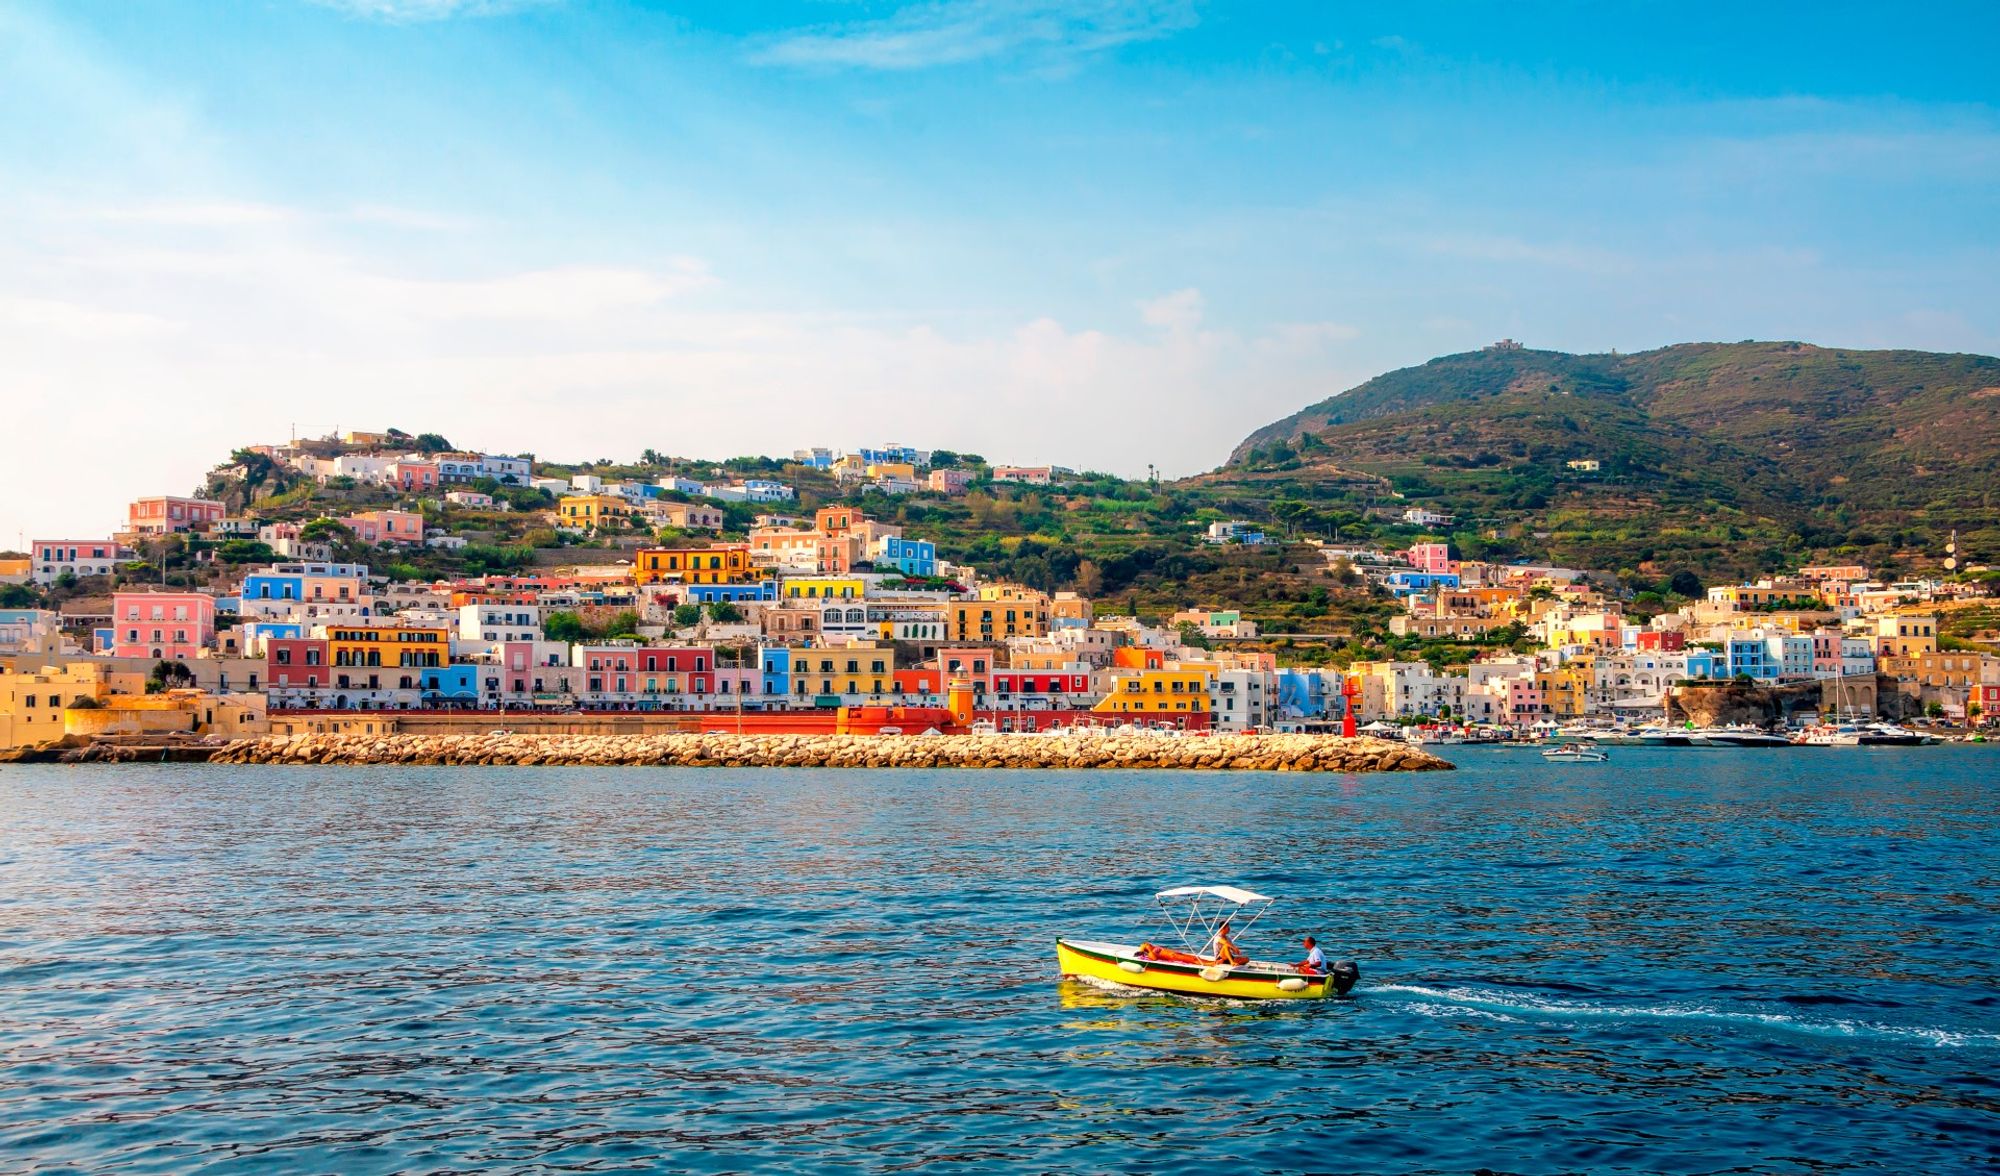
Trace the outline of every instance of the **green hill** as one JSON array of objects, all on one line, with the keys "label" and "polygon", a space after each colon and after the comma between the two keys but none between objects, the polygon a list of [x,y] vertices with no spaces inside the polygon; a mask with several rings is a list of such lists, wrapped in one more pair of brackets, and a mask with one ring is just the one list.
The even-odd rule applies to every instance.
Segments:
[{"label": "green hill", "polygon": [[[1446,357],[1381,376],[1250,434],[1208,483],[1316,498],[1371,497],[1374,502],[1420,503],[1459,515],[1469,532],[1526,534],[1561,555],[1564,534],[1595,540],[1572,543],[1570,557],[1616,567],[1660,559],[1668,549],[1679,563],[1752,569],[1778,563],[1764,547],[1776,542],[1801,553],[1846,550],[1885,558],[1934,546],[1945,531],[1988,532],[2000,491],[2000,359],[1974,355],[1828,349],[1801,343],[1686,344],[1629,355],[1494,349]],[[1744,560],[1725,550],[1733,542],[1761,548]]]}]

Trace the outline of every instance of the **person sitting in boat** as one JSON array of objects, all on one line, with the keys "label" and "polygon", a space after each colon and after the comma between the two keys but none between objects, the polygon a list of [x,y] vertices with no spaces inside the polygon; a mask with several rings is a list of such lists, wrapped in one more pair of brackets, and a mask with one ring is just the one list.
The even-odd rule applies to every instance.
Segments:
[{"label": "person sitting in boat", "polygon": [[1229,923],[1225,918],[1216,930],[1213,943],[1214,951],[1214,962],[1234,966],[1242,965],[1248,962],[1248,957],[1239,950],[1229,936]]},{"label": "person sitting in boat", "polygon": [[1303,944],[1307,949],[1306,959],[1296,965],[1298,972],[1307,975],[1327,975],[1327,964],[1323,952],[1317,945],[1314,937],[1309,935],[1303,938]]}]

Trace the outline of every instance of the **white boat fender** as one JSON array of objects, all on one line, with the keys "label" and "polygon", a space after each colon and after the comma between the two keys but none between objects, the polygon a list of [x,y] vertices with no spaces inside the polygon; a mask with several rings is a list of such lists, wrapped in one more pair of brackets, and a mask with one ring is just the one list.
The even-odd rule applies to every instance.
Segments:
[{"label": "white boat fender", "polygon": [[1290,992],[1296,992],[1303,991],[1308,985],[1305,979],[1297,977],[1288,977],[1277,982],[1277,986],[1281,991]]},{"label": "white boat fender", "polygon": [[1136,974],[1140,974],[1146,971],[1144,964],[1134,960],[1119,960],[1118,967],[1125,972]]},{"label": "white boat fender", "polygon": [[1220,966],[1210,966],[1200,970],[1199,976],[1206,981],[1216,983],[1223,981],[1228,976],[1228,970]]}]

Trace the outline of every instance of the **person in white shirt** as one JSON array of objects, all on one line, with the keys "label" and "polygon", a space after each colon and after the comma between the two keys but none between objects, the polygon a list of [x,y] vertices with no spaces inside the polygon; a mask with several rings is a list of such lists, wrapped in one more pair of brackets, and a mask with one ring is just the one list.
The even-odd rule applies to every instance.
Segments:
[{"label": "person in white shirt", "polygon": [[1303,940],[1303,944],[1307,949],[1306,959],[1296,965],[1299,972],[1310,975],[1327,975],[1327,963],[1323,953],[1312,936],[1306,936]]}]

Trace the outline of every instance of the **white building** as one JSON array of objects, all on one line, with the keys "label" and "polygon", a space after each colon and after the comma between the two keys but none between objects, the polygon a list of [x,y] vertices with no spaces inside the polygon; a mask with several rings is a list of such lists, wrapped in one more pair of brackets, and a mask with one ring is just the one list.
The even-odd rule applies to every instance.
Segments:
[{"label": "white building", "polygon": [[532,469],[532,455],[513,456],[490,454],[482,454],[480,460],[481,473],[505,485],[526,485],[530,482]]},{"label": "white building", "polygon": [[529,604],[468,603],[457,609],[456,632],[460,640],[468,646],[495,646],[510,642],[531,642],[543,640],[542,611],[540,606]]},{"label": "white building", "polygon": [[31,545],[31,578],[37,585],[51,585],[66,573],[78,578],[109,575],[115,572],[120,564],[136,557],[132,551],[111,540],[34,540]]},{"label": "white building", "polygon": [[1403,521],[1416,526],[1427,527],[1447,526],[1455,523],[1455,515],[1436,511],[1421,507],[1412,507],[1405,510],[1401,516]]},{"label": "white building", "polygon": [[1221,670],[1209,682],[1210,706],[1215,730],[1226,732],[1237,732],[1268,727],[1271,722],[1275,693],[1270,674],[1260,670]]}]

